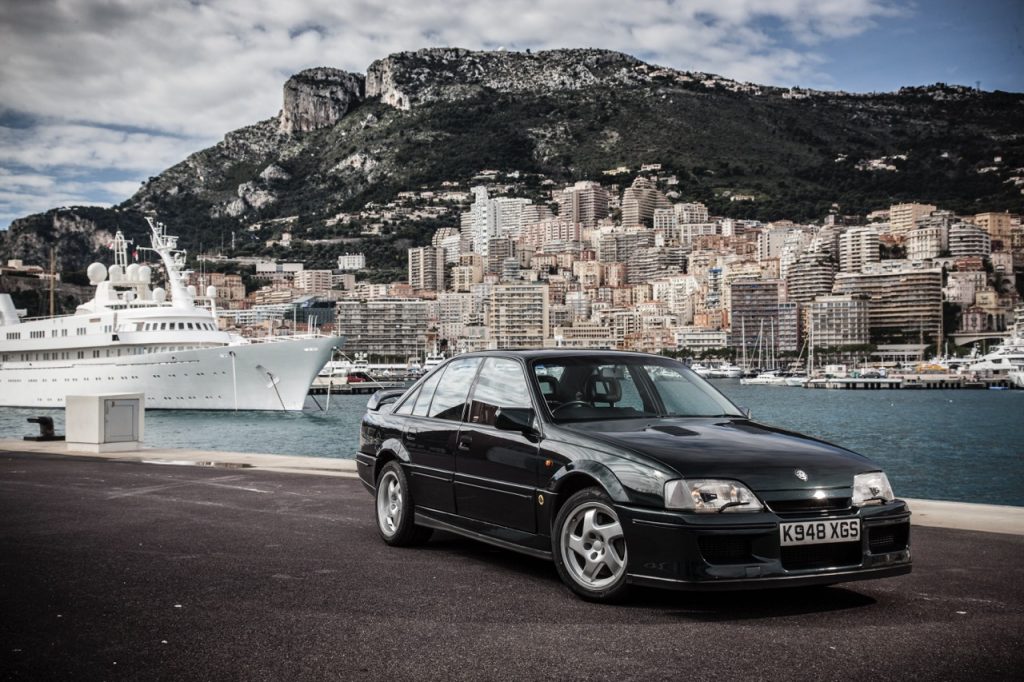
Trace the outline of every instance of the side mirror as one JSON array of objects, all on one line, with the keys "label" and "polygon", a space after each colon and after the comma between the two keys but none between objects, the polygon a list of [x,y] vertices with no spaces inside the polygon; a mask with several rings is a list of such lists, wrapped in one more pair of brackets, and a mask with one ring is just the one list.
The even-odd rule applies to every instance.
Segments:
[{"label": "side mirror", "polygon": [[374,411],[378,411],[382,408],[395,402],[405,393],[405,389],[388,389],[375,392],[370,398],[367,403],[367,410]]},{"label": "side mirror", "polygon": [[495,427],[500,430],[524,432],[534,432],[535,414],[533,408],[499,408],[495,417]]}]

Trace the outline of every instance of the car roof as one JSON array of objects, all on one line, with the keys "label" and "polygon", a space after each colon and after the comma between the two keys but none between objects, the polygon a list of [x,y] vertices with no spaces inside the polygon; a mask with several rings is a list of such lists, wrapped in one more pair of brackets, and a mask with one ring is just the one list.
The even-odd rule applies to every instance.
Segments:
[{"label": "car roof", "polygon": [[670,357],[639,352],[614,350],[594,349],[525,349],[521,350],[495,350],[477,351],[458,355],[453,357],[518,357],[526,360],[577,357],[591,357],[656,358],[664,360],[671,360]]}]

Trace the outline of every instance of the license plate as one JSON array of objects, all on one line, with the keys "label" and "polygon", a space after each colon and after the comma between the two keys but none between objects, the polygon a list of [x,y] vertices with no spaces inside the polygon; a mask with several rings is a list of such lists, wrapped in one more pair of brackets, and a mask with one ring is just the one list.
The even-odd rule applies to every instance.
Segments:
[{"label": "license plate", "polygon": [[779,524],[780,546],[788,546],[860,541],[860,519],[848,519],[846,520],[831,520],[785,523]]}]

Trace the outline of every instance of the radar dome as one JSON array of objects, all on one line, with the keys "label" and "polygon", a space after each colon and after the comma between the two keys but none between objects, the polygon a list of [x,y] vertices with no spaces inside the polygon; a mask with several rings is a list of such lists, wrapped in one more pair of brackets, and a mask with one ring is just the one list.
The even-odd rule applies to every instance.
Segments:
[{"label": "radar dome", "polygon": [[121,281],[124,274],[122,268],[118,265],[111,265],[108,269],[109,277],[111,282],[117,282]]},{"label": "radar dome", "polygon": [[187,289],[188,293],[191,297],[195,297],[197,293],[196,287],[193,285],[188,285]]},{"label": "radar dome", "polygon": [[166,290],[160,287],[158,287],[153,290],[153,298],[157,303],[162,303],[166,301]]},{"label": "radar dome", "polygon": [[91,285],[97,285],[105,280],[107,276],[107,268],[101,263],[93,263],[87,267],[87,275]]},{"label": "radar dome", "polygon": [[137,263],[132,263],[127,266],[125,273],[126,279],[130,281],[136,281],[138,278],[138,274],[140,267]]},{"label": "radar dome", "polygon": [[152,271],[149,265],[142,265],[139,269],[139,280],[144,283],[149,283],[151,280]]},{"label": "radar dome", "polygon": [[210,285],[206,287],[206,297],[211,298],[216,298],[217,293],[217,289],[214,285]]}]

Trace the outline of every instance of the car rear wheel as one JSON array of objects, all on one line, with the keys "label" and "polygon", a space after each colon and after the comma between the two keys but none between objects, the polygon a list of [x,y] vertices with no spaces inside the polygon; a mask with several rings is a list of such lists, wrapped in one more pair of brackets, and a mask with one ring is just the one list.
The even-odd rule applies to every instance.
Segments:
[{"label": "car rear wheel", "polygon": [[432,529],[414,525],[414,509],[407,478],[399,462],[392,461],[383,466],[378,476],[376,490],[376,519],[379,532],[383,540],[391,546],[407,546],[425,542],[431,535]]},{"label": "car rear wheel", "polygon": [[562,507],[556,517],[553,539],[553,552],[557,569],[561,578],[574,592],[587,599],[597,601],[612,601],[622,598],[627,588],[627,548],[622,526],[608,496],[598,488],[587,488],[572,495]]}]

